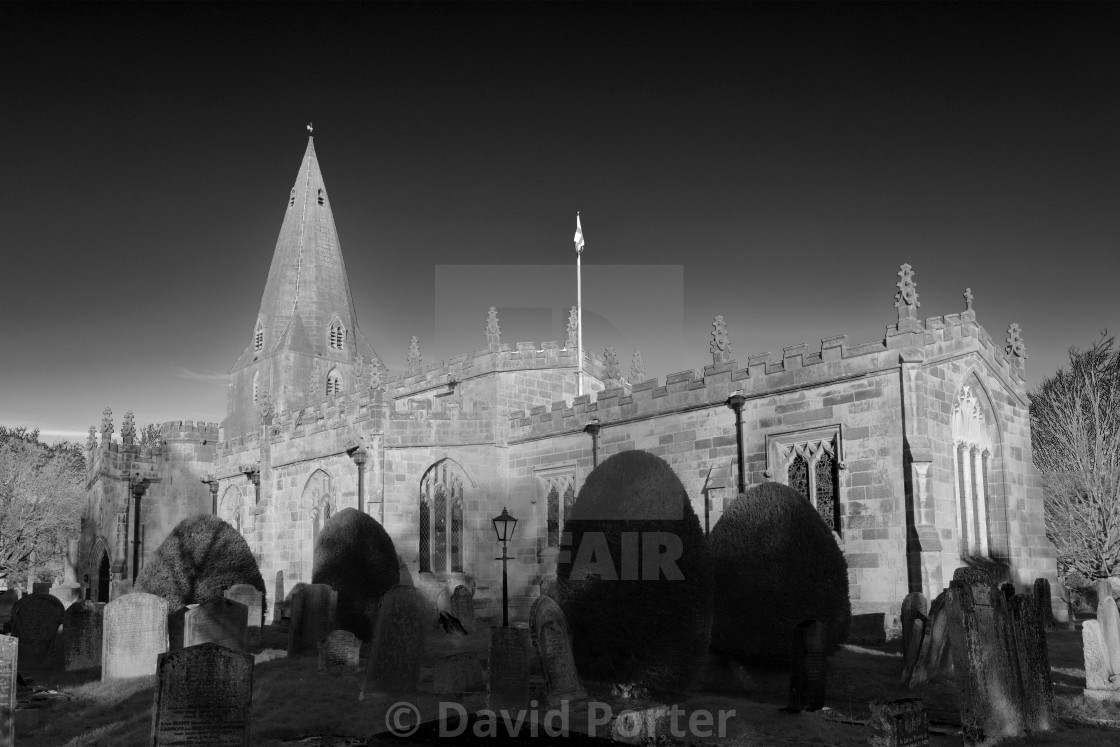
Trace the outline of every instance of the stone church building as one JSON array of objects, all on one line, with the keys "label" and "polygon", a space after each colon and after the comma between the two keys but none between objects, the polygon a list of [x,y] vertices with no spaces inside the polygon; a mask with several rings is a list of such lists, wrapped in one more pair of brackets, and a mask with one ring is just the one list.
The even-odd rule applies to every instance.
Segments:
[{"label": "stone church building", "polygon": [[[246,346],[232,365],[224,423],[165,422],[160,445],[140,448],[130,413],[124,417],[118,437],[108,408],[99,429],[90,427],[88,495],[80,548],[81,568],[95,599],[107,599],[110,579],[130,579],[182,517],[214,511],[242,533],[256,555],[272,599],[311,577],[315,537],[332,512],[353,506],[382,522],[415,579],[474,586],[481,615],[496,614],[501,595],[500,548],[490,521],[505,507],[518,521],[510,549],[511,617],[522,620],[542,578],[553,574],[565,515],[595,462],[621,450],[645,449],[669,461],[681,479],[706,530],[715,525],[741,480],[747,486],[770,480],[794,485],[832,527],[848,561],[853,613],[881,613],[888,629],[909,590],[936,596],[964,561],[996,569],[1022,588],[1041,576],[1056,584],[1055,551],[1045,537],[1041,484],[1032,462],[1022,340],[1012,324],[1005,343],[995,342],[976,320],[969,291],[961,312],[920,319],[917,287],[909,264],[898,270],[893,314],[882,338],[854,345],[844,336],[736,360],[721,316],[713,322],[710,359],[701,370],[671,374],[662,381],[623,376],[612,349],[577,360],[573,309],[566,342],[503,343],[496,312],[479,321],[479,348],[436,365],[423,365],[415,337],[405,373],[390,375],[358,325],[331,203],[310,138],[283,217],[257,318],[243,320]],[[741,417],[742,455],[737,448],[737,415]],[[576,395],[579,374],[586,394]]]}]

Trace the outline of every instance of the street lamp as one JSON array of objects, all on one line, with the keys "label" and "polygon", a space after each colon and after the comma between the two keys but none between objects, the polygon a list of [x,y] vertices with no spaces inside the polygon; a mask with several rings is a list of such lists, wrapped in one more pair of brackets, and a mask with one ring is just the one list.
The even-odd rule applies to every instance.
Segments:
[{"label": "street lamp", "polygon": [[498,539],[502,544],[502,557],[495,560],[502,560],[503,566],[502,588],[503,614],[503,627],[508,627],[508,587],[507,562],[510,558],[507,552],[508,543],[516,526],[517,520],[508,513],[507,509],[503,508],[502,513],[492,521]]}]

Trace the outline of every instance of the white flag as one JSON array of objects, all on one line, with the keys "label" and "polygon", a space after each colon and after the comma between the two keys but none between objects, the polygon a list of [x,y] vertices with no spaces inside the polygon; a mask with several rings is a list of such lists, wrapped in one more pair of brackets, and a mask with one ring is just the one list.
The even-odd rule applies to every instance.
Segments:
[{"label": "white flag", "polygon": [[580,221],[579,211],[577,213],[577,225],[574,237],[575,249],[578,255],[582,253],[584,246],[584,239]]}]

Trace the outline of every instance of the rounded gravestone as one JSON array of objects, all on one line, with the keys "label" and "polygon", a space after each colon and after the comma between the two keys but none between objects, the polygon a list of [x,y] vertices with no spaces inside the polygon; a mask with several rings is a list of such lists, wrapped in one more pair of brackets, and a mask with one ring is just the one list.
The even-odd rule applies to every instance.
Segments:
[{"label": "rounded gravestone", "polygon": [[33,593],[20,599],[14,604],[12,612],[12,635],[20,639],[19,656],[21,663],[31,666],[45,666],[49,664],[50,651],[64,617],[65,609],[62,603],[56,598],[48,593]]},{"label": "rounded gravestone", "polygon": [[89,600],[72,603],[64,612],[63,637],[63,655],[66,672],[99,667],[101,663],[101,652],[103,629],[103,620],[102,605]]},{"label": "rounded gravestone", "polygon": [[161,597],[143,592],[133,592],[108,603],[103,611],[102,668],[102,681],[156,674],[159,654],[166,652],[168,647],[168,602]]}]

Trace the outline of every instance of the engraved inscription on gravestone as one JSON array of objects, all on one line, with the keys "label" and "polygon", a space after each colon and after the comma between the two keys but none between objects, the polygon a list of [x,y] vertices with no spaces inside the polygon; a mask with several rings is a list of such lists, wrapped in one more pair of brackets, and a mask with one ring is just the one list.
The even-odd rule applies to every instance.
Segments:
[{"label": "engraved inscription on gravestone", "polygon": [[207,642],[212,642],[236,651],[242,651],[245,647],[248,613],[245,605],[224,597],[213,597],[185,614],[183,645],[187,647]]},{"label": "engraved inscription on gravestone", "polygon": [[325,637],[318,645],[319,652],[318,671],[328,673],[355,667],[359,665],[361,642],[352,632],[344,630],[334,630]]},{"label": "engraved inscription on gravestone", "polygon": [[231,651],[213,643],[202,644],[160,654],[158,662],[159,683],[155,695],[151,744],[155,747],[196,745],[244,747],[250,744],[253,656],[246,653]]},{"label": "engraved inscription on gravestone", "polygon": [[167,626],[168,620],[168,602],[162,598],[148,593],[137,592],[125,595],[108,603],[103,611],[102,681],[118,678],[127,678],[155,674],[159,655],[167,650],[168,640]]},{"label": "engraved inscription on gravestone", "polygon": [[0,635],[0,747],[13,747],[15,743],[14,725],[17,702],[17,668],[19,640],[13,636]]},{"label": "engraved inscription on gravestone", "polygon": [[561,608],[550,596],[540,596],[534,603],[530,612],[530,626],[533,642],[539,654],[547,695],[547,705],[554,706],[565,700],[576,700],[586,698],[586,693],[581,686],[575,666],[566,618]]}]

